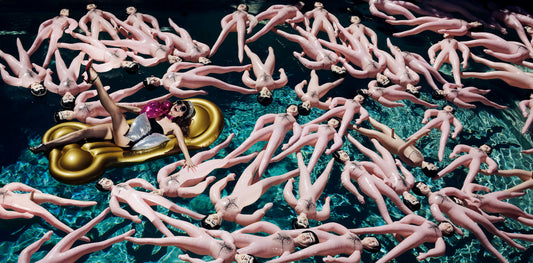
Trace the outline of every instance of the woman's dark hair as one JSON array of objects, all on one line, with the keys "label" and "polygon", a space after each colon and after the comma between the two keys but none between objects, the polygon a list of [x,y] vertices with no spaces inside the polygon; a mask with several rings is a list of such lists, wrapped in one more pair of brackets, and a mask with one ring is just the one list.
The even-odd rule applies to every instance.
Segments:
[{"label": "woman's dark hair", "polygon": [[305,229],[309,228],[309,226],[305,226],[299,223],[297,219],[298,218],[293,218],[291,221],[291,225],[292,229]]},{"label": "woman's dark hair", "polygon": [[270,105],[273,101],[273,99],[272,95],[261,95],[260,93],[257,97],[257,100],[261,105],[266,106]]},{"label": "woman's dark hair", "polygon": [[403,202],[410,210],[414,212],[415,211],[419,210],[421,207],[420,202],[412,203],[412,202],[405,198],[403,198]]},{"label": "woman's dark hair", "polygon": [[445,99],[445,95],[438,93],[438,91],[434,90],[431,93],[431,97],[435,100],[441,100]]},{"label": "woman's dark hair", "polygon": [[129,74],[136,74],[138,72],[139,68],[139,64],[135,62],[131,62],[128,66],[123,67],[126,73],[127,72]]},{"label": "woman's dark hair", "polygon": [[426,167],[421,168],[422,172],[427,176],[431,178],[436,178],[438,175],[439,170],[437,169],[429,169],[426,165]]},{"label": "woman's dark hair", "polygon": [[187,108],[183,116],[174,118],[171,120],[175,123],[180,127],[184,135],[184,136],[188,136],[190,131],[189,129],[192,121],[192,116],[193,118],[196,112],[193,103],[189,101],[185,101],[177,100],[175,103],[183,102],[183,106],[184,104]]},{"label": "woman's dark hair", "polygon": [[[455,233],[455,229],[456,228],[452,227],[452,231],[450,232],[442,232],[441,230],[442,235],[446,237],[449,237],[454,235]],[[440,225],[444,223],[447,223],[453,226],[454,225],[450,222],[445,220],[446,221],[443,221],[439,222],[439,226]]]},{"label": "woman's dark hair", "polygon": [[421,93],[417,90],[414,90],[406,89],[407,92],[413,95],[417,98],[420,98],[421,97]]},{"label": "woman's dark hair", "polygon": [[66,102],[63,101],[63,99],[60,100],[60,105],[63,109],[68,110],[73,110],[75,105],[75,101],[74,100]]},{"label": "woman's dark hair", "polygon": [[490,155],[492,153],[493,147],[490,145],[485,143],[482,145],[485,145],[489,147],[490,147],[490,149],[488,153],[487,151],[487,155]]},{"label": "woman's dark hair", "polygon": [[360,95],[364,97],[366,101],[367,98],[368,100],[369,95],[362,90],[364,89],[359,89],[356,91],[356,95]]},{"label": "woman's dark hair", "polygon": [[201,227],[206,229],[209,230],[217,230],[222,226],[220,225],[211,226],[210,224],[206,223],[206,219],[210,216],[208,215],[205,216],[205,217],[201,219],[200,224]]},{"label": "woman's dark hair", "polygon": [[337,72],[336,72],[332,70],[333,71],[331,71],[334,77],[338,79],[344,78],[347,77],[347,73],[348,74],[346,70],[342,71],[341,73]]},{"label": "woman's dark hair", "polygon": [[[369,252],[372,253],[376,253],[380,251],[381,249],[381,244],[377,238],[375,239],[378,241],[378,245],[374,246],[375,247],[367,248],[365,247],[364,249]],[[372,237],[374,236],[370,236],[368,237]]]},{"label": "woman's dark hair", "polygon": [[411,190],[412,192],[419,196],[425,196],[418,187],[419,184],[425,184],[425,183],[421,181],[416,181],[414,185]]},{"label": "woman's dark hair", "polygon": [[313,237],[315,241],[312,243],[306,246],[308,247],[315,244],[319,243],[319,240],[317,234],[310,230],[306,230],[301,233],[302,234],[310,233]]},{"label": "woman's dark hair", "polygon": [[332,154],[333,159],[334,158],[336,162],[343,164],[345,163],[340,159],[340,157],[339,151],[342,151],[340,150],[344,151],[345,150],[340,149],[336,151],[335,150]]},{"label": "woman's dark hair", "polygon": [[101,181],[105,179],[108,179],[104,177],[101,178],[95,183],[95,187],[98,188],[96,189],[102,192],[109,192],[110,190],[103,188],[102,184],[101,186]]},{"label": "woman's dark hair", "polygon": [[306,116],[310,114],[311,110],[311,108],[304,108],[303,103],[298,105],[298,111],[299,115]]},{"label": "woman's dark hair", "polygon": [[42,97],[46,95],[47,94],[47,90],[46,88],[40,89],[37,91],[33,91],[35,90],[31,89],[31,85],[30,84],[29,89],[31,94],[36,97]]},{"label": "woman's dark hair", "polygon": [[[294,106],[299,107],[295,104],[291,103],[292,104],[288,104],[286,108],[287,109],[292,106]],[[299,117],[299,112],[297,112],[296,116],[293,117],[296,119]]]},{"label": "woman's dark hair", "polygon": [[67,121],[65,120],[61,119],[59,112],[60,111],[58,111],[54,113],[54,120],[57,124],[62,123]]},{"label": "woman's dark hair", "polygon": [[155,90],[158,86],[155,85],[148,82],[148,78],[145,78],[143,81],[143,85],[146,89],[151,90]]}]

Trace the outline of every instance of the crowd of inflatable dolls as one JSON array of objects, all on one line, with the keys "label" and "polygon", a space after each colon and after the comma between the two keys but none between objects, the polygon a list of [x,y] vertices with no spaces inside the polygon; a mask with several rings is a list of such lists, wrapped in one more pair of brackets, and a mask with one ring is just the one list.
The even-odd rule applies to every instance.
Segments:
[{"label": "crowd of inflatable dolls", "polygon": [[[461,120],[454,116],[456,109],[466,110],[478,107],[508,108],[487,98],[490,90],[461,84],[466,79],[498,79],[517,89],[533,89],[532,56],[533,16],[516,6],[487,10],[466,1],[424,1],[368,0],[368,12],[397,30],[385,39],[380,37],[357,16],[343,22],[327,10],[327,2],[276,4],[252,14],[244,3],[221,19],[216,43],[202,43],[192,38],[188,31],[168,17],[168,27],[151,15],[138,12],[135,7],[127,7],[127,19],[123,20],[93,4],[86,5],[87,13],[77,20],[70,17],[68,8],[41,24],[33,43],[17,41],[18,57],[0,51],[2,80],[9,85],[29,89],[35,97],[50,93],[59,94],[63,109],[54,116],[58,122],[77,121],[93,125],[88,128],[30,148],[36,154],[43,154],[87,138],[109,139],[122,148],[139,147],[139,141],[131,136],[137,124],[125,124],[123,111],[142,113],[151,137],[159,124],[163,135],[174,134],[184,157],[157,170],[157,187],[140,177],[117,183],[104,177],[97,181],[98,189],[109,192],[109,207],[83,226],[73,229],[40,205],[45,202],[61,206],[91,207],[97,202],[64,198],[18,182],[12,182],[1,187],[0,219],[40,217],[49,223],[51,230],[20,252],[19,262],[30,262],[31,257],[58,229],[64,237],[50,249],[41,262],[73,262],[90,253],[104,249],[118,242],[132,242],[140,245],[175,246],[183,250],[179,260],[204,263],[197,255],[211,262],[292,262],[320,255],[324,262],[359,262],[364,251],[382,253],[377,262],[388,262],[405,253],[414,253],[418,260],[443,256],[446,252],[446,236],[463,236],[465,230],[474,235],[485,250],[500,262],[508,262],[498,248],[507,244],[492,245],[495,236],[518,250],[525,250],[523,241],[533,241],[533,234],[500,230],[497,223],[510,219],[533,228],[533,215],[506,200],[521,197],[533,184],[531,171],[518,169],[501,170],[491,156],[491,145],[456,144],[449,156],[443,156],[450,136],[453,140],[464,130]],[[216,157],[218,152],[229,145],[235,135],[222,138],[222,142],[190,154],[184,142],[196,110],[185,99],[206,94],[203,87],[216,87],[223,92],[254,94],[261,105],[270,105],[276,90],[287,86],[289,73],[275,66],[275,50],[270,46],[266,58],[255,54],[251,44],[266,34],[297,44],[300,48],[292,53],[299,64],[308,69],[309,77],[292,87],[301,103],[288,105],[285,112],[265,114],[257,118],[254,129],[240,145],[221,158]],[[383,219],[377,226],[353,228],[328,220],[335,209],[330,197],[322,195],[335,164],[343,168],[339,179],[349,195],[354,195],[361,204],[374,203]],[[363,107],[369,99],[385,107],[405,107],[406,100],[426,108],[419,129],[403,139]],[[243,208],[254,205],[269,188],[282,186],[284,199],[297,216],[292,219],[292,229],[285,229],[262,219],[275,204],[268,203],[251,214],[243,213]],[[139,223],[147,220],[160,232],[160,237],[143,237],[133,229],[105,240],[91,240],[85,235],[108,215]],[[98,77],[121,68],[134,75],[141,67],[152,67],[161,63],[170,65],[162,77],[148,76],[139,84],[107,93],[104,81]],[[442,40],[429,46],[426,54],[418,54],[394,45],[399,38],[418,34],[425,31],[443,35]],[[451,187],[432,189],[423,181],[415,181],[412,169],[422,169],[428,181],[439,179],[464,168],[467,173],[461,188]],[[218,66],[213,56],[224,41],[229,34],[236,34],[238,66]],[[430,162],[416,143],[434,129],[441,131],[437,160],[451,159],[447,166]],[[169,198],[192,198],[207,193],[216,211],[192,211],[173,202]],[[508,189],[493,189],[491,185],[476,184],[474,178],[480,174],[518,178],[524,182]],[[349,88],[342,81],[351,78],[368,80],[368,87],[360,87],[354,97],[327,97],[328,91]],[[270,165],[289,156],[296,156],[299,165],[285,174],[263,176]],[[120,102],[142,89],[168,89],[167,95],[138,102]],[[523,118],[522,134],[526,134],[533,119],[532,97],[518,102]],[[247,165],[243,172],[220,178],[210,175],[216,169],[226,169],[239,164]],[[228,83],[208,74],[242,72],[242,83]],[[368,159],[354,160],[342,147],[346,141]],[[395,247],[381,247],[379,240],[391,233],[396,240]],[[332,71],[335,81],[321,83],[317,71]],[[297,117],[312,112],[321,112],[320,117],[301,124]],[[42,49],[46,53],[43,65],[32,63],[33,54]],[[432,214],[430,218],[417,215],[424,198]],[[485,72],[467,71],[472,62],[492,69]],[[233,222],[239,226],[232,233],[220,227],[222,221]],[[65,49],[79,53],[66,63],[61,56]],[[390,216],[391,201],[404,217]],[[321,158],[329,161],[321,172],[314,168]],[[257,142],[266,142],[261,151],[249,151]],[[443,64],[449,64],[450,74],[444,77],[440,70]],[[311,146],[312,153],[305,157],[299,150]],[[355,134],[367,137],[371,144],[356,139]],[[483,53],[471,52],[473,47],[483,47]],[[428,87],[417,86],[422,76]],[[233,190],[225,189],[230,181],[235,181]],[[154,206],[163,207],[171,211],[164,214]],[[378,41],[386,44],[387,49],[378,49]],[[523,149],[522,154],[533,154],[533,149]],[[431,93],[431,100],[424,99],[423,92]],[[76,41],[63,41],[68,36]],[[517,41],[505,40],[508,35]]]}]

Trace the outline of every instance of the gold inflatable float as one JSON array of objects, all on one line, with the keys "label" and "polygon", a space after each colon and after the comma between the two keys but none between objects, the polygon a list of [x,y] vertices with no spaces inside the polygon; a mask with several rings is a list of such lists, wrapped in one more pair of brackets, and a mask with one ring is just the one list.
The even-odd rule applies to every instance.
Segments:
[{"label": "gold inflatable float", "polygon": [[[98,179],[108,167],[113,167],[127,165],[142,162],[175,154],[181,152],[174,135],[170,135],[171,140],[151,149],[134,151],[121,148],[110,141],[96,141],[88,142],[81,144],[70,144],[63,147],[51,150],[48,155],[50,174],[57,180],[63,183],[70,184],[84,184]],[[196,113],[192,120],[190,128],[190,133],[186,140],[186,144],[190,150],[200,149],[208,146],[216,140],[222,131],[224,124],[224,119],[221,110],[213,103],[204,99],[192,98],[186,100],[191,101],[195,107]],[[43,136],[42,142],[45,143],[69,133],[88,127],[87,124],[76,122],[66,122],[54,126],[46,132]]]}]

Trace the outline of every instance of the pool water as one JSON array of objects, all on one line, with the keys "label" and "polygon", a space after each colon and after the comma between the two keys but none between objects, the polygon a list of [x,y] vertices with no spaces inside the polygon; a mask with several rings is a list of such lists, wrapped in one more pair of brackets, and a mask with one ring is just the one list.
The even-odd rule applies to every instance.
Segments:
[{"label": "pool water", "polygon": [[[108,206],[108,194],[99,192],[91,185],[71,186],[56,182],[48,173],[48,161],[44,154],[33,155],[27,148],[39,144],[43,133],[54,124],[53,113],[59,109],[59,95],[49,94],[42,98],[32,97],[27,89],[9,86],[0,81],[0,99],[3,127],[0,132],[0,183],[21,182],[47,193],[74,199],[98,201],[98,205],[90,208],[64,207],[42,204],[62,221],[73,228],[82,226]],[[487,98],[510,108],[503,110],[496,110],[480,104],[473,110],[456,109],[455,116],[462,122],[464,129],[457,138],[448,140],[445,156],[459,143],[476,146],[486,143],[493,146],[492,158],[498,163],[500,169],[533,169],[532,156],[520,154],[520,150],[533,148],[530,131],[524,135],[520,133],[524,120],[518,108],[518,102],[530,96],[528,91],[509,86],[502,81],[465,79],[463,84],[491,90]],[[216,103],[225,114],[225,127],[215,145],[226,139],[233,132],[235,137],[229,147],[219,152],[215,158],[221,158],[245,140],[253,129],[256,119],[263,114],[283,112],[289,103],[300,103],[292,88],[303,80],[309,80],[309,70],[303,67],[291,53],[301,48],[271,32],[248,46],[264,60],[268,46],[272,46],[276,54],[276,70],[283,66],[289,78],[287,86],[274,92],[274,102],[265,108],[256,102],[256,96],[218,90],[212,87],[204,88],[209,94],[203,97]],[[178,3],[156,2],[152,4],[136,1],[135,5],[139,11],[157,17],[161,27],[168,27],[167,17],[190,32],[192,38],[212,46],[220,31],[220,19],[235,10],[236,1],[182,1]],[[40,23],[57,15],[60,8],[71,8],[71,17],[78,19],[85,13],[85,4],[64,4],[58,3],[46,7],[23,10],[20,5],[5,2],[0,15],[0,49],[16,56],[16,38],[20,38],[26,50],[31,45]],[[340,179],[342,167],[336,163],[331,173],[328,184],[319,202],[319,210],[326,194],[332,197],[332,214],[328,221],[341,223],[349,228],[375,226],[384,224],[373,201],[366,197],[366,205],[360,205],[355,197],[342,187]],[[56,230],[40,218],[30,219],[2,220],[0,227],[0,254],[4,262],[16,262],[19,252],[51,230],[55,230],[51,240],[45,243],[32,259],[41,259],[65,234]],[[337,1],[333,3],[324,2],[326,9],[335,14],[346,27],[349,23],[350,10],[363,18],[363,23],[378,33],[380,49],[388,51],[385,42],[387,36],[403,50],[421,53],[425,58],[427,48],[441,39],[439,35],[429,32],[405,38],[394,38],[390,35],[401,28],[391,26],[376,18],[371,17],[365,2]],[[139,246],[126,241],[81,258],[78,262],[180,262],[177,256],[183,253],[180,249],[171,247]],[[425,108],[404,100],[406,107],[386,108],[372,101],[363,104],[373,118],[394,128],[397,135],[405,138],[420,128]],[[445,238],[447,245],[446,256],[428,259],[427,262],[492,262],[496,259],[484,249],[470,232],[464,231],[465,235]],[[135,228],[137,237],[160,236],[159,232],[143,218],[143,224],[135,224],[121,218],[109,216],[87,234],[95,241],[103,240]],[[277,224],[283,229],[290,229],[290,219],[296,215],[282,197],[283,184],[272,188],[257,202],[242,212],[249,213],[269,202],[273,202],[274,206],[263,219]],[[132,166],[110,169],[104,175],[119,183],[132,178],[144,178],[157,187],[156,174],[162,166],[183,158],[178,155]],[[169,65],[163,63],[153,68],[142,68],[137,75],[129,75],[118,69],[102,74],[103,84],[111,86],[111,91],[133,86],[149,75],[161,76]],[[417,179],[425,181],[434,189],[449,186],[460,187],[467,170],[463,166],[440,180],[431,181],[417,168],[410,169]],[[235,33],[230,33],[212,59],[216,65],[237,65]],[[348,76],[339,87],[332,90],[326,97],[353,97],[357,89],[366,87],[369,79],[356,79]],[[490,241],[511,262],[531,262],[532,248],[522,252],[495,238]],[[170,198],[178,204],[204,214],[215,211],[206,192],[193,199]],[[439,132],[433,131],[419,141],[418,147],[430,161],[437,162]],[[498,191],[520,183],[520,179],[478,175],[475,181]],[[363,253],[362,262],[374,262],[398,244],[390,235],[379,235],[382,250],[375,254]],[[297,167],[295,155],[290,155],[280,163],[271,163],[264,177],[282,174]],[[500,230],[530,233],[531,229],[509,219],[496,225]],[[112,4],[98,3],[98,8],[111,12],[124,20],[126,4],[116,2]],[[433,243],[408,252],[397,258],[398,262],[416,262],[415,256],[432,248]],[[528,212],[532,212],[533,195],[529,192],[522,197],[509,201]],[[251,13],[255,14],[274,4],[285,1],[248,1]],[[165,90],[143,90],[127,100],[137,101],[161,95]],[[228,169],[217,170],[213,173],[219,180],[232,171],[238,175],[247,167],[245,163]],[[240,72],[216,76],[226,82],[242,85]],[[347,141],[343,147],[356,160],[368,160],[354,147]],[[32,62],[41,64],[48,46],[44,43],[32,58]],[[313,171],[313,176],[320,174],[331,157],[324,155]],[[422,99],[433,102],[430,96],[431,89],[421,77]],[[432,219],[427,201],[422,199],[422,208],[417,214]],[[336,80],[330,72],[320,71],[320,84]],[[301,116],[298,121],[303,124],[320,115],[323,111],[315,110],[308,116]],[[389,202],[390,214],[396,221],[404,215]],[[369,140],[354,132],[349,133],[373,150]],[[76,53],[61,49],[63,58],[68,62]],[[487,69],[470,61],[469,71],[481,71]],[[305,161],[311,156],[312,147],[304,147],[302,151]],[[451,82],[450,68],[445,66],[440,72]],[[222,229],[231,231],[237,228],[236,224],[225,222]],[[301,262],[321,262],[321,257],[314,257]],[[259,143],[248,152],[261,149],[264,143]],[[451,160],[446,157],[439,167],[445,167]],[[517,36],[511,33],[505,37],[513,39]],[[472,49],[473,53],[480,54],[481,49]],[[74,41],[65,35],[63,41]],[[288,26],[280,26],[284,30],[289,30]],[[527,242],[517,241],[527,247]],[[49,67],[55,69],[53,61]],[[232,189],[231,182],[226,189]]]}]

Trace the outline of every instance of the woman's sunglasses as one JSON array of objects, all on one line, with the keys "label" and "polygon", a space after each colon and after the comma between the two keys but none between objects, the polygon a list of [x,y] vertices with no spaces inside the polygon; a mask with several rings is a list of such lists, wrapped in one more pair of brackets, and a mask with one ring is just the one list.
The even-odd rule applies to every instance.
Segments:
[{"label": "woman's sunglasses", "polygon": [[179,110],[183,112],[186,112],[187,108],[184,103],[183,101],[179,100],[174,103],[177,106],[181,105],[183,106],[179,107]]}]

